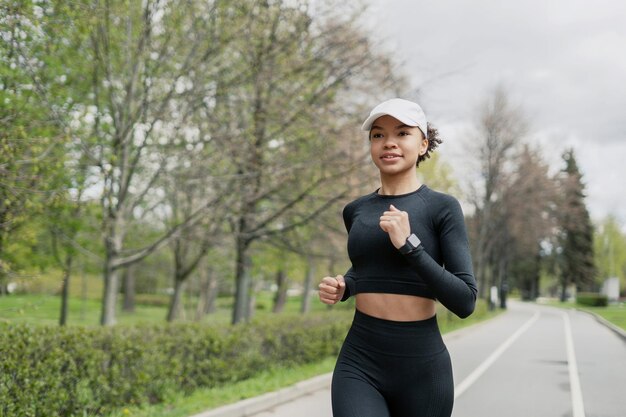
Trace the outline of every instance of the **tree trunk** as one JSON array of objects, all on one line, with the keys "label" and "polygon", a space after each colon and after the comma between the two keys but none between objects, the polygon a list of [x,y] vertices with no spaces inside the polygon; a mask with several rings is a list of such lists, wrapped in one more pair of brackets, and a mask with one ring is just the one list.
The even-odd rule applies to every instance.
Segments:
[{"label": "tree trunk", "polygon": [[256,296],[260,282],[255,282],[249,278],[249,290],[248,294],[249,294],[248,302],[246,306],[246,312],[245,321],[251,321],[256,311]]},{"label": "tree trunk", "polygon": [[307,257],[307,268],[303,286],[302,300],[301,307],[301,313],[304,314],[308,313],[310,311],[311,301],[311,292],[313,281],[315,274],[315,266],[311,258],[312,257]]},{"label": "tree trunk", "polygon": [[85,270],[85,262],[83,261],[80,265],[81,287],[81,299],[80,318],[81,322],[85,320],[88,289],[88,284],[86,275]]},{"label": "tree trunk", "polygon": [[117,295],[119,292],[119,269],[115,267],[119,259],[123,244],[123,235],[119,232],[125,230],[124,223],[120,218],[118,213],[118,217],[111,215],[106,219],[104,245],[106,250],[103,268],[104,290],[103,288],[102,310],[100,323],[104,326],[112,326],[116,324],[116,313]]},{"label": "tree trunk", "polygon": [[205,274],[205,276],[201,286],[198,303],[196,310],[195,320],[200,321],[206,315],[214,313],[217,310],[216,301],[218,293],[217,276],[212,269],[208,269]]},{"label": "tree trunk", "polygon": [[287,301],[287,294],[288,284],[287,277],[283,269],[278,269],[276,276],[276,280],[277,290],[274,298],[274,302],[273,313],[278,313],[282,312]]},{"label": "tree trunk", "polygon": [[[8,293],[8,275],[4,265],[0,258],[0,296],[6,296]],[[0,257],[3,253],[3,241],[2,230],[0,230]],[[4,223],[4,219],[0,219],[0,224]]]},{"label": "tree trunk", "polygon": [[479,226],[478,236],[479,234],[477,245],[478,249],[477,260],[476,276],[478,288],[478,299],[488,298],[489,291],[488,290],[490,282],[488,270],[489,269],[490,247],[487,241],[490,237],[488,228],[491,220],[489,217],[491,210],[490,204],[487,199],[483,204],[483,208],[479,213]]},{"label": "tree trunk", "polygon": [[209,295],[209,289],[210,283],[208,275],[203,277],[203,273],[201,272],[201,276],[200,278],[201,282],[198,300],[198,302],[196,306],[196,310],[194,320],[200,322],[205,315],[206,307],[208,303]]},{"label": "tree trunk", "polygon": [[61,307],[59,323],[60,326],[66,326],[68,317],[69,297],[69,287],[73,257],[70,253],[66,257],[66,261],[63,270],[64,275],[63,279],[61,297]]},{"label": "tree trunk", "polygon": [[185,280],[177,276],[175,280],[174,293],[171,298],[168,312],[167,317],[167,321],[171,322],[177,319],[181,310],[182,306],[182,297]]},{"label": "tree trunk", "polygon": [[204,312],[206,315],[210,314],[214,314],[217,310],[218,287],[218,283],[216,278],[217,277],[213,276],[210,282],[209,291],[207,295],[207,302],[205,306]]},{"label": "tree trunk", "polygon": [[104,326],[113,326],[116,322],[116,298],[119,288],[119,270],[113,269],[112,264],[115,259],[112,255],[108,254],[106,255],[104,267],[104,284],[101,319],[100,323]]},{"label": "tree trunk", "polygon": [[248,243],[241,238],[238,237],[236,247],[236,273],[235,280],[236,284],[235,297],[235,301],[232,318],[232,324],[236,324],[246,320],[248,307],[249,298],[250,276],[249,277],[250,262],[248,252]]},{"label": "tree trunk", "polygon": [[503,287],[503,282],[505,282],[508,269],[508,260],[505,256],[501,257],[498,263],[498,276],[496,282],[494,282],[494,285],[497,286],[498,290],[498,294],[500,293],[499,289]]},{"label": "tree trunk", "polygon": [[131,313],[134,313],[135,309],[135,276],[133,272],[133,268],[130,266],[125,269],[123,279],[124,290],[123,305],[123,311]]},{"label": "tree trunk", "polygon": [[560,302],[564,302],[567,301],[567,283],[565,282],[561,282],[561,289],[560,298]]},{"label": "tree trunk", "polygon": [[206,291],[205,292],[205,297],[206,301],[204,307],[203,313],[206,315],[214,313],[217,311],[218,282],[217,276],[211,269],[208,274]]}]

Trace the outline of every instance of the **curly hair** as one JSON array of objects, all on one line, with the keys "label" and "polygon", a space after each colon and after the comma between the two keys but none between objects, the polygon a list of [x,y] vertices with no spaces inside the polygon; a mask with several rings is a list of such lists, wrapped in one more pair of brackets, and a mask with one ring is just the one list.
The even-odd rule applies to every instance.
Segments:
[{"label": "curly hair", "polygon": [[432,125],[431,123],[427,123],[428,142],[428,146],[426,152],[422,155],[419,156],[415,166],[419,166],[420,162],[430,157],[431,152],[433,152],[443,141],[439,136],[439,132],[437,128]]}]

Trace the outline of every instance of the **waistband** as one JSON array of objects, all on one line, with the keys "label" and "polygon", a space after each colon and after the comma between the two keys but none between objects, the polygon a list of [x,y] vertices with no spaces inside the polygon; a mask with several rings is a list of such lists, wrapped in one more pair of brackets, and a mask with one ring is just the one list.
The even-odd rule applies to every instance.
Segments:
[{"label": "waistband", "polygon": [[369,351],[398,356],[428,356],[436,354],[446,349],[438,327],[436,315],[428,319],[416,321],[392,321],[371,316],[356,309],[352,325],[346,339],[346,343]]},{"label": "waistband", "polygon": [[394,330],[394,329],[411,328],[426,328],[434,326],[438,328],[437,321],[437,316],[435,315],[427,319],[414,321],[398,321],[383,319],[369,315],[357,309],[355,309],[354,321],[383,329]]}]

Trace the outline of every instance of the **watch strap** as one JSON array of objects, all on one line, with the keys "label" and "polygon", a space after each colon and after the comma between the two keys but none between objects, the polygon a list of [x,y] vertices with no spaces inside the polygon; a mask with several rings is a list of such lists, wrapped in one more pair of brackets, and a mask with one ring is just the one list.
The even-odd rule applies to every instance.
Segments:
[{"label": "watch strap", "polygon": [[407,239],[404,245],[398,249],[401,254],[405,255],[412,252],[416,250],[421,243],[420,239],[414,234],[411,234]]}]

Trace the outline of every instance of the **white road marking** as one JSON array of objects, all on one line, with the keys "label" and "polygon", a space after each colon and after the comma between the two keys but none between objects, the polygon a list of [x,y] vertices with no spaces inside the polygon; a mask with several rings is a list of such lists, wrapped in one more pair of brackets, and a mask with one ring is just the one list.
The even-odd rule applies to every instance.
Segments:
[{"label": "white road marking", "polygon": [[567,358],[569,373],[570,387],[572,403],[572,412],[573,417],[585,417],[583,398],[580,383],[576,359],[569,315],[564,312],[562,314],[564,322],[565,337],[566,345]]},{"label": "white road marking", "polygon": [[[470,386],[476,382],[480,377],[514,342],[518,338],[527,330],[529,329],[540,316],[540,312],[537,312],[503,343],[471,373],[460,383],[455,388],[455,399],[462,395]],[[580,417],[575,415],[572,417]]]}]

